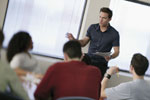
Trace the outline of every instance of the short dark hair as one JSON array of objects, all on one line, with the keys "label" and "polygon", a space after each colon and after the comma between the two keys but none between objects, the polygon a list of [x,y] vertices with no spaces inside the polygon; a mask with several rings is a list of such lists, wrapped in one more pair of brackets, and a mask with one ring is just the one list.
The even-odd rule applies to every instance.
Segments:
[{"label": "short dark hair", "polygon": [[71,40],[69,41],[64,44],[63,51],[65,53],[70,57],[68,58],[81,58],[82,54],[81,48],[81,44],[76,40]]},{"label": "short dark hair", "polygon": [[134,54],[131,61],[131,65],[132,65],[137,75],[141,76],[145,75],[146,70],[148,69],[149,63],[147,58],[141,54],[139,53],[135,53],[137,54]]},{"label": "short dark hair", "polygon": [[112,18],[113,13],[112,10],[108,9],[110,8],[104,7],[100,9],[100,12],[104,12],[107,13],[109,18]]},{"label": "short dark hair", "polygon": [[0,46],[2,46],[4,39],[4,35],[2,30],[0,28]]},{"label": "short dark hair", "polygon": [[22,31],[20,31],[15,34],[13,36],[9,42],[7,50],[7,59],[9,63],[12,59],[14,55],[15,57],[15,54],[23,52],[27,50],[28,49],[31,42],[31,37],[28,32]]}]

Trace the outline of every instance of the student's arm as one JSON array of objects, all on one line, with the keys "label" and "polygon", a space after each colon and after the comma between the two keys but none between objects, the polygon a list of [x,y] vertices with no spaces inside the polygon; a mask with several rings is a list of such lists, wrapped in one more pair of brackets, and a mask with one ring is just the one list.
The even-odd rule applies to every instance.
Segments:
[{"label": "student's arm", "polygon": [[[6,75],[9,75],[9,77],[7,81],[8,81],[8,84],[13,94],[19,97],[20,97],[25,100],[30,100],[28,96],[26,91],[24,89],[17,75],[10,67],[11,66],[8,66]],[[5,67],[7,67],[6,65]]]},{"label": "student's arm", "polygon": [[110,67],[106,73],[101,83],[101,96],[102,98],[106,98],[107,97],[105,92],[106,86],[107,88],[107,84],[109,80],[109,79],[111,76],[111,75],[116,73],[117,71],[118,73],[118,67]]},{"label": "student's arm", "polygon": [[28,74],[32,74],[37,78],[42,79],[43,77],[43,75],[41,74],[36,74],[29,71],[24,70],[18,67],[14,69],[18,76],[21,77],[22,76],[26,76]]},{"label": "student's arm", "polygon": [[24,76],[28,73],[31,74],[31,72],[27,71],[24,70],[18,67],[13,70],[17,73],[18,76]]},{"label": "student's arm", "polygon": [[101,96],[102,98],[106,98],[105,88],[107,87],[107,83],[109,79],[105,77],[104,77],[101,83]]},{"label": "student's arm", "polygon": [[[86,46],[90,40],[90,38],[86,36],[87,37],[83,37],[85,38],[79,40],[80,43],[82,47]],[[73,37],[72,33],[67,33],[67,38],[70,40],[75,40],[74,35]]]}]

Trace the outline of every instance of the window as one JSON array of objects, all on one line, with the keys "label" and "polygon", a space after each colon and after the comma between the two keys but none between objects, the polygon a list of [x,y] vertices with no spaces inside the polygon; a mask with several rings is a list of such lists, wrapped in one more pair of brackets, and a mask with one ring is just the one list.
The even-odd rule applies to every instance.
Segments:
[{"label": "window", "polygon": [[[120,53],[119,57],[116,58],[109,62],[109,66],[114,65],[120,66],[119,67],[119,68],[126,71],[129,70],[129,69],[131,58],[132,57],[134,53],[140,53],[147,57],[150,63],[150,27],[149,29],[150,23],[150,4],[149,6],[146,2],[142,4],[129,1],[121,0],[111,0],[110,4],[110,8],[113,10],[113,14],[114,14],[112,18],[111,25],[113,26],[119,31],[120,35]],[[146,73],[148,75],[150,75],[150,67]]]},{"label": "window", "polygon": [[86,0],[9,0],[8,5],[6,16],[3,29],[5,36],[4,47],[7,47],[9,41],[13,34],[21,30],[29,32],[32,37],[33,41],[33,45],[34,47],[32,51],[32,53],[48,56],[59,58],[63,58],[62,48],[64,44],[64,43],[69,40],[66,38],[66,33],[69,32],[73,33],[73,35],[77,38],[79,33],[83,15],[84,9],[86,2]]}]

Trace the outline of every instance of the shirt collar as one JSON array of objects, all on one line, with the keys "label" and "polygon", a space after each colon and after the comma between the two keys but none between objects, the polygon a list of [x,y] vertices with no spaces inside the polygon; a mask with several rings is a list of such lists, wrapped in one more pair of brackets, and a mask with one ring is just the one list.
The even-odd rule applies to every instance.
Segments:
[{"label": "shirt collar", "polygon": [[[99,23],[96,28],[97,31],[100,31],[100,28]],[[107,32],[111,27],[109,23],[107,30],[104,32]]]}]

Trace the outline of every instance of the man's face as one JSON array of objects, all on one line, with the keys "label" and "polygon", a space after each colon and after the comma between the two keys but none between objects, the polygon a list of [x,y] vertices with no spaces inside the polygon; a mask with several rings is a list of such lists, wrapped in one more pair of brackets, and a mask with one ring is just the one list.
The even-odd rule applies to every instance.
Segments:
[{"label": "man's face", "polygon": [[104,12],[100,12],[99,21],[99,25],[103,27],[106,27],[110,21],[111,20],[108,16],[108,14]]},{"label": "man's face", "polygon": [[33,43],[32,39],[31,39],[29,47],[29,50],[32,50],[33,48]]}]

